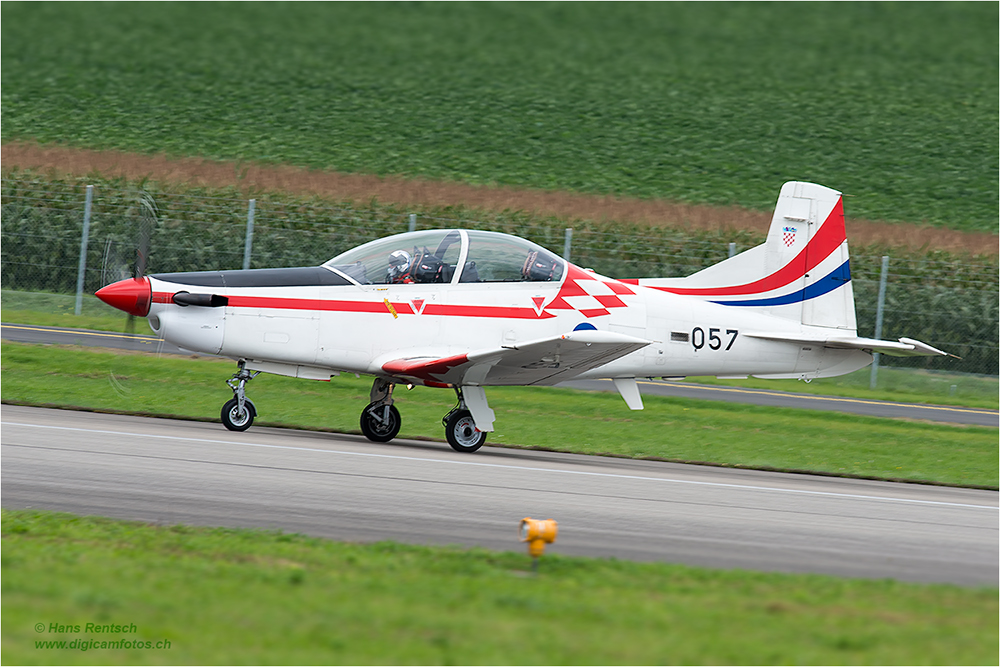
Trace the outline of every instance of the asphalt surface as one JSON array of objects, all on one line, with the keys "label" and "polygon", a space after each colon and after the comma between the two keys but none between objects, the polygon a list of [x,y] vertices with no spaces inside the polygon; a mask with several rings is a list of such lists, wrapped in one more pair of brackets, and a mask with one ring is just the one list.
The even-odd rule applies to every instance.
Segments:
[{"label": "asphalt surface", "polygon": [[162,523],[273,528],[345,540],[368,541],[388,539],[409,543],[477,545],[501,550],[522,550],[515,534],[521,517],[554,518],[560,523],[558,541],[548,549],[557,553],[706,566],[994,586],[998,584],[998,493],[989,491],[727,469],[486,447],[473,455],[455,453],[443,444],[402,440],[381,446],[353,436],[256,427],[239,435],[214,424],[5,405],[2,409],[2,505],[9,509],[33,507]]},{"label": "asphalt surface", "polygon": [[[993,410],[948,406],[898,403],[891,402],[743,388],[667,381],[640,381],[641,392],[645,395],[653,395],[733,402],[775,407],[800,408],[891,418],[900,418],[992,427],[1000,426],[1000,412]],[[192,354],[153,336],[3,323],[1,329],[3,339],[22,342],[95,346],[169,354]],[[557,386],[594,391],[616,391],[610,380],[567,381]]]}]

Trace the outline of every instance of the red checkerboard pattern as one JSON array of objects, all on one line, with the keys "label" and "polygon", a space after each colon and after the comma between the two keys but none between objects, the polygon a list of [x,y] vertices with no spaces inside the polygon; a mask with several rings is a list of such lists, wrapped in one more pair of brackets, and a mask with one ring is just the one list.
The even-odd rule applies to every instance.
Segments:
[{"label": "red checkerboard pattern", "polygon": [[633,295],[634,291],[620,282],[604,278],[596,274],[584,271],[569,264],[567,277],[558,295],[546,306],[544,310],[575,310],[588,318],[609,315],[612,308],[628,307],[626,303],[619,298],[620,295]]}]

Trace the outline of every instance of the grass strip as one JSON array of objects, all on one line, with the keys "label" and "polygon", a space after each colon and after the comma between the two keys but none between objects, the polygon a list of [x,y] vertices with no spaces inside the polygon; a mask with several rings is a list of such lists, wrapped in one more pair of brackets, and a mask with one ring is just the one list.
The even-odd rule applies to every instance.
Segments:
[{"label": "grass strip", "polygon": [[[561,451],[770,469],[997,488],[996,428],[966,427],[853,416],[844,414],[647,396],[645,411],[629,412],[616,394],[533,387],[490,387],[490,401],[499,418],[488,442],[496,445],[536,447]],[[2,347],[2,400],[33,405],[51,405],[215,420],[231,393],[224,383],[235,367],[231,361],[92,349],[3,342]],[[257,407],[259,423],[359,434],[358,417],[369,397],[370,380],[347,375],[326,383],[263,374],[252,382],[248,393]],[[401,438],[442,439],[441,418],[454,404],[452,392],[421,387],[395,394],[403,419]]]},{"label": "grass strip", "polygon": [[[426,664],[986,664],[996,661],[998,617],[997,590],[801,575],[711,570],[684,566],[559,556],[557,543],[542,559],[537,576],[530,575],[529,557],[522,553],[381,543],[362,545],[269,531],[165,526],[31,510],[2,512],[3,661],[7,664]],[[45,649],[40,642],[73,640],[170,642],[159,649]],[[123,625],[133,632],[88,633],[86,623]]]}]

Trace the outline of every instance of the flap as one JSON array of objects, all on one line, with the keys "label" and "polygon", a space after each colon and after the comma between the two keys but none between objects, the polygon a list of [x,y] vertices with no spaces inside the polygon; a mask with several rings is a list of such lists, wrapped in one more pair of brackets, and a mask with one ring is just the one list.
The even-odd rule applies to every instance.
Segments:
[{"label": "flap", "polygon": [[872,352],[876,352],[893,356],[955,356],[916,340],[903,337],[898,342],[858,337],[847,337],[834,334],[828,335],[809,333],[786,333],[750,332],[743,334],[747,337],[802,344],[816,344],[835,349],[856,349]]},{"label": "flap", "polygon": [[381,364],[381,369],[392,377],[421,382],[430,386],[451,385],[508,385],[555,384],[612,361],[648,345],[650,341],[608,331],[582,330],[572,332],[556,337],[444,357],[415,356],[390,360]]}]

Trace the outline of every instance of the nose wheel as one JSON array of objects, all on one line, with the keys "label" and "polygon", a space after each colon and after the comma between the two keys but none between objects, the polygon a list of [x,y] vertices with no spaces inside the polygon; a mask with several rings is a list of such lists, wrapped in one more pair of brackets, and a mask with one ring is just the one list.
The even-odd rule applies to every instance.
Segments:
[{"label": "nose wheel", "polygon": [[247,383],[258,375],[261,371],[251,372],[245,369],[245,361],[240,361],[238,365],[239,370],[226,382],[233,391],[234,397],[223,405],[220,416],[223,424],[230,431],[244,431],[250,428],[256,416],[256,410],[254,404],[245,395],[245,388]]},{"label": "nose wheel", "polygon": [[224,425],[228,430],[235,431],[246,431],[252,424],[256,415],[255,405],[248,399],[244,399],[244,404],[241,411],[238,399],[234,398],[226,402],[221,411],[221,419]]}]

